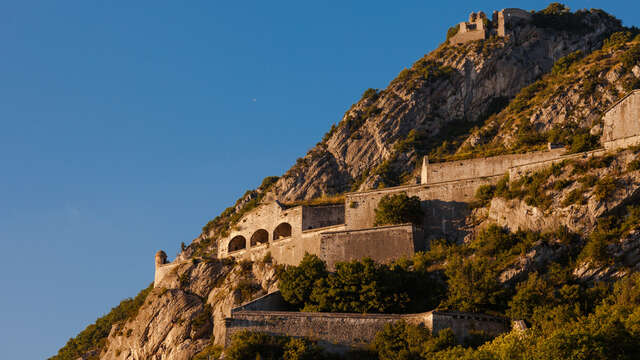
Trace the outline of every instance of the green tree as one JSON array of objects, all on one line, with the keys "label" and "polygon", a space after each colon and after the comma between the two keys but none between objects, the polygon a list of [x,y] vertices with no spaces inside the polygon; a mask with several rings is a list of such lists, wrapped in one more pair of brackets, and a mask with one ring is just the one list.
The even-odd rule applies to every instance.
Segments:
[{"label": "green tree", "polygon": [[382,197],[375,211],[375,219],[374,226],[410,223],[417,224],[421,224],[424,214],[420,205],[420,199],[416,196],[409,197],[404,193],[391,195],[386,195]]},{"label": "green tree", "polygon": [[288,266],[279,269],[278,274],[279,284],[279,288],[284,299],[289,303],[299,308],[301,308],[310,301],[311,294],[315,284],[318,280],[326,278],[327,274],[326,264],[317,256],[306,253],[298,266]]},{"label": "green tree", "polygon": [[514,319],[522,319],[527,320],[530,322],[536,307],[554,302],[554,289],[541,277],[535,272],[530,274],[527,280],[518,284],[516,293],[509,303],[508,316]]},{"label": "green tree", "polygon": [[459,257],[448,258],[445,273],[448,279],[448,296],[444,304],[447,307],[462,311],[477,312],[497,308],[498,300],[503,296],[503,291],[498,281],[498,272],[493,263],[483,257],[471,259],[463,259]]}]

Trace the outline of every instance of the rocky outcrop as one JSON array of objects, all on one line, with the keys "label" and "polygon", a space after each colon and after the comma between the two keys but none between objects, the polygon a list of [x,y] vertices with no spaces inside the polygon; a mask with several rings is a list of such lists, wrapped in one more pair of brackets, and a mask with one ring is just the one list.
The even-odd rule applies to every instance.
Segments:
[{"label": "rocky outcrop", "polygon": [[[618,22],[595,10],[585,17],[585,32],[560,31],[527,25],[508,38],[494,38],[483,41],[476,41],[458,46],[444,45],[414,64],[412,68],[404,71],[384,90],[374,94],[369,92],[346,112],[341,122],[316,146],[276,183],[273,192],[280,201],[307,199],[348,190],[355,184],[362,190],[381,182],[369,179],[378,176],[373,169],[388,161],[392,171],[401,174],[412,173],[415,162],[414,154],[399,160],[396,155],[410,153],[412,149],[397,150],[394,145],[406,138],[411,130],[418,131],[426,142],[440,143],[451,128],[484,120],[489,113],[499,110],[505,99],[510,99],[526,86],[551,69],[555,60],[577,50],[588,52],[599,47],[604,36],[620,28]],[[395,185],[387,180],[386,186]]]},{"label": "rocky outcrop", "polygon": [[277,289],[275,277],[275,267],[270,263],[256,262],[234,263],[230,261],[187,261],[175,269],[175,275],[154,289],[136,315],[125,322],[114,325],[109,335],[106,348],[100,355],[100,359],[116,359],[139,360],[153,359],[176,360],[188,360],[212,342],[219,343],[224,340],[224,319],[229,316],[232,308]]}]

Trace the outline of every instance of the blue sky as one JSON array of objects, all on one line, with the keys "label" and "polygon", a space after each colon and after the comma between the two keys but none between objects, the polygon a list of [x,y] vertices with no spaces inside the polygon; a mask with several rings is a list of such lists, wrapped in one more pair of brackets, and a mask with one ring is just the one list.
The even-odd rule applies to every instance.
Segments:
[{"label": "blue sky", "polygon": [[[183,241],[189,243],[205,223],[268,175],[279,175],[315,144],[367,87],[382,88],[402,70],[443,41],[447,27],[465,19],[471,11],[517,7],[540,10],[548,3],[536,1],[483,1],[480,9],[477,1],[435,2],[427,1],[383,1],[255,2],[175,1],[17,1],[0,3],[0,243],[4,255],[0,263],[3,288],[0,298],[0,352],[5,359],[42,359],[52,355],[70,338],[126,297],[133,296],[153,280],[153,253],[163,248],[173,259]],[[572,9],[599,7],[622,19],[625,25],[640,25],[640,5],[627,1],[566,1]]]}]

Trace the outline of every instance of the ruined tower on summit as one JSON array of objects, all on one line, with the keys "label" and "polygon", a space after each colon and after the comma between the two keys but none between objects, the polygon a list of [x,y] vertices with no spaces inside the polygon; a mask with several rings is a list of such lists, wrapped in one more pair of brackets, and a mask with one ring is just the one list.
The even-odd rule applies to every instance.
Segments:
[{"label": "ruined tower on summit", "polygon": [[529,22],[532,18],[532,14],[524,10],[515,8],[505,8],[505,9],[493,12],[491,22],[482,11],[470,13],[468,21],[459,23],[457,33],[449,39],[449,44],[455,45],[465,43],[476,40],[483,40],[493,36],[504,37],[514,30],[518,25]]}]

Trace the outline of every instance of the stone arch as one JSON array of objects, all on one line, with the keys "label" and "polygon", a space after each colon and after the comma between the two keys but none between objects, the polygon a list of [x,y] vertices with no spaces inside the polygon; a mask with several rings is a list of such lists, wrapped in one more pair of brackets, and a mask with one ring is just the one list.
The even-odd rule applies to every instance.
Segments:
[{"label": "stone arch", "polygon": [[292,228],[290,224],[285,222],[278,225],[275,229],[273,233],[273,239],[276,240],[291,237],[292,232]]},{"label": "stone arch", "polygon": [[250,246],[255,246],[260,244],[267,243],[269,238],[269,235],[267,231],[263,229],[257,229],[251,237],[250,242]]},{"label": "stone arch", "polygon": [[231,239],[228,246],[228,252],[232,252],[244,249],[246,248],[246,240],[244,236],[238,235]]}]

